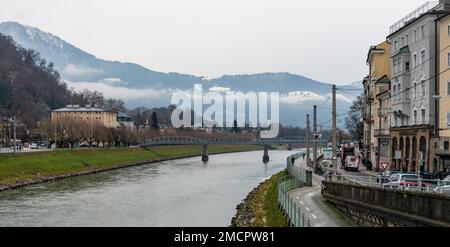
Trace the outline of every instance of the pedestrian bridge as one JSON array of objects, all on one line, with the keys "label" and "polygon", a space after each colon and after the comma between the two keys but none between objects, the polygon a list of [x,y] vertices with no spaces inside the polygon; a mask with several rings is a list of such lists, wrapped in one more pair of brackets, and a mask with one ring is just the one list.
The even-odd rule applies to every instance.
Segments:
[{"label": "pedestrian bridge", "polygon": [[[306,138],[301,136],[294,137],[290,137],[271,139],[255,139],[235,137],[225,137],[201,138],[182,136],[164,136],[160,137],[157,137],[146,140],[141,146],[146,147],[158,146],[173,145],[202,145],[203,149],[202,160],[206,162],[209,160],[208,149],[208,145],[259,145],[264,146],[263,162],[268,163],[270,159],[268,153],[270,145],[289,145],[287,146],[306,144]],[[323,139],[317,143],[324,144],[328,144]]]},{"label": "pedestrian bridge", "polygon": [[[234,145],[273,145],[277,144],[282,145],[291,145],[306,144],[306,138],[301,136],[297,137],[291,137],[271,139],[254,139],[234,137],[229,137],[207,138],[199,138],[183,136],[165,136],[161,137],[158,137],[146,140],[142,145],[147,147],[150,146],[177,145]],[[325,144],[328,142],[322,140],[318,143]]]}]

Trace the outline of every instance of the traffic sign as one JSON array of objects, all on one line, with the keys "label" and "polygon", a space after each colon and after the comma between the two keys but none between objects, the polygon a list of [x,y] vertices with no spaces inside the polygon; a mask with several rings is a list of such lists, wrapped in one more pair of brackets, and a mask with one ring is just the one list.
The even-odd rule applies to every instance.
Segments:
[{"label": "traffic sign", "polygon": [[381,165],[383,168],[383,170],[386,170],[388,168],[389,164],[387,163],[383,163],[385,162],[381,163]]}]

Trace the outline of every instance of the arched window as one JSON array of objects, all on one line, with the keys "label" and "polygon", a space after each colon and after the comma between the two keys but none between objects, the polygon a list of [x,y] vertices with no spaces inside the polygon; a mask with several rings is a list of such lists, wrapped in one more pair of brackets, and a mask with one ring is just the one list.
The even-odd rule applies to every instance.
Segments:
[{"label": "arched window", "polygon": [[402,99],[402,94],[401,87],[402,89],[401,84],[398,85],[398,89],[399,101],[403,100]]}]

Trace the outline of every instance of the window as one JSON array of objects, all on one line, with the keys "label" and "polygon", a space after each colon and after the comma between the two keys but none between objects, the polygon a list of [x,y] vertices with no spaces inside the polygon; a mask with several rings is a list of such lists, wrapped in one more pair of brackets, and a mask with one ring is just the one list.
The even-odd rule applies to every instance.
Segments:
[{"label": "window", "polygon": [[447,66],[449,66],[450,68],[450,52],[448,52],[447,55]]},{"label": "window", "polygon": [[426,50],[422,50],[421,53],[421,64],[423,65],[425,62],[426,54]]},{"label": "window", "polygon": [[414,68],[416,68],[418,64],[417,63],[417,54],[414,54],[413,57]]},{"label": "window", "polygon": [[398,47],[398,41],[395,41],[394,44],[394,51],[397,51]]},{"label": "window", "polygon": [[421,37],[424,38],[425,38],[425,34],[426,28],[425,30],[425,25],[422,25],[421,28]]},{"label": "window", "polygon": [[401,84],[399,84],[398,87],[399,101],[403,100],[402,99],[402,93],[401,88]]},{"label": "window", "polygon": [[423,109],[421,111],[421,116],[422,124],[425,124],[425,121],[426,111],[427,110]]},{"label": "window", "polygon": [[406,38],[406,45],[409,45],[409,37],[407,33]]},{"label": "window", "polygon": [[414,83],[413,94],[413,95],[414,100],[417,96],[417,85],[418,84]]},{"label": "window", "polygon": [[396,101],[397,97],[396,93],[397,89],[397,86],[395,86],[394,85],[393,90],[394,101]]},{"label": "window", "polygon": [[450,142],[449,141],[445,141],[444,144],[444,148],[447,152],[450,148]]},{"label": "window", "polygon": [[402,71],[402,60],[401,56],[398,60],[398,67],[400,74]]},{"label": "window", "polygon": [[425,81],[422,81],[421,84],[421,95],[422,97],[425,96],[426,90],[425,85]]},{"label": "window", "polygon": [[414,110],[414,123],[416,126],[417,122],[417,110]]},{"label": "window", "polygon": [[447,96],[450,96],[450,82],[447,82]]},{"label": "window", "polygon": [[414,30],[413,35],[413,42],[416,42],[417,40],[417,30]]},{"label": "window", "polygon": [[405,42],[405,38],[403,37],[402,36],[401,43],[401,47],[404,47],[405,43],[403,42]]},{"label": "window", "polygon": [[410,62],[405,62],[405,70],[408,71],[410,70]]},{"label": "window", "polygon": [[397,73],[398,73],[400,69],[399,68],[399,59],[394,59],[394,72]]}]

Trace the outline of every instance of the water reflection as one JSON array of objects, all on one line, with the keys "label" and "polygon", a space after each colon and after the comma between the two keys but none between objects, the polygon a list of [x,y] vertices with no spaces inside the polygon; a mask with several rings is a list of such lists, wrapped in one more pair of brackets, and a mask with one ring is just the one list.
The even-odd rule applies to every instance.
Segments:
[{"label": "water reflection", "polygon": [[180,160],[164,162],[68,179],[7,191],[0,193],[0,226],[186,226],[227,226],[235,212],[235,207],[248,193],[252,189],[265,179],[285,168],[285,158],[296,151],[270,151],[271,161],[268,165],[262,162],[262,152],[256,152],[229,154],[211,156],[209,163],[203,163],[198,157]]}]

